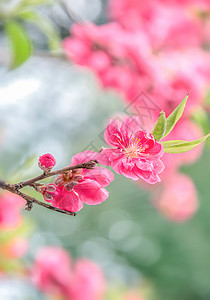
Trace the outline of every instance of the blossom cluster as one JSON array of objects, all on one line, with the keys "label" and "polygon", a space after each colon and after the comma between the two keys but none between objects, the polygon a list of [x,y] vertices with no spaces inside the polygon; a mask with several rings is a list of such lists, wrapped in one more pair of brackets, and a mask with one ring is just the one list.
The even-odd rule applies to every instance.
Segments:
[{"label": "blossom cluster", "polygon": [[[210,55],[208,51],[210,23],[208,18],[210,10],[209,0],[180,1],[174,0],[170,1],[154,0],[145,1],[127,0],[109,0],[108,15],[112,21],[102,25],[96,25],[91,23],[75,24],[70,28],[70,36],[64,39],[63,48],[68,59],[81,66],[87,67],[93,71],[99,79],[102,87],[115,89],[129,105],[133,113],[141,116],[141,110],[135,109],[144,105],[138,94],[143,91],[151,101],[168,115],[177,105],[180,100],[190,91],[190,101],[181,121],[169,135],[169,139],[178,139],[193,140],[202,135],[202,130],[199,125],[195,124],[192,119],[200,108],[204,113],[203,106],[210,79]],[[167,154],[162,159],[166,167],[162,179],[162,192],[158,194],[157,198],[164,197],[165,189],[170,187],[168,183],[168,178],[178,176],[180,165],[195,162],[200,156],[202,152],[201,146],[186,154],[180,154],[175,157]],[[152,107],[142,125],[147,132],[151,128],[151,124],[159,112]],[[176,218],[171,210],[171,218],[168,212],[167,217],[179,221],[179,213]],[[188,179],[195,190],[194,184],[189,177]],[[171,204],[168,202],[168,211],[170,211]],[[181,210],[185,208],[176,204]],[[152,194],[158,192],[154,188]],[[116,164],[115,171],[120,167]],[[154,205],[158,206],[159,200]]]},{"label": "blossom cluster", "polygon": [[[84,169],[80,168],[71,170],[62,174],[58,175],[54,182],[42,187],[41,191],[45,200],[52,203],[52,205],[61,209],[73,212],[79,211],[83,207],[83,203],[90,205],[96,205],[101,203],[107,199],[109,194],[105,187],[109,185],[113,181],[114,177],[113,173],[107,169],[102,167],[96,167],[93,169]],[[72,157],[72,165],[81,164],[96,159],[97,153],[88,150],[77,154]],[[46,155],[41,156],[39,160],[43,160],[48,154],[44,154]]]},{"label": "blossom cluster", "polygon": [[[71,166],[82,164],[89,161],[95,161],[103,165],[111,166],[116,173],[121,174],[128,178],[135,180],[142,179],[151,184],[153,184],[160,181],[159,174],[164,170],[164,165],[160,159],[164,152],[163,147],[160,142],[156,141],[151,133],[140,130],[140,123],[138,117],[127,117],[121,124],[115,120],[111,120],[105,131],[104,136],[107,144],[113,148],[104,148],[98,153],[88,150],[77,154],[72,157]],[[83,207],[83,203],[90,205],[96,205],[101,203],[107,199],[109,194],[105,188],[114,180],[114,176],[112,172],[106,168],[94,165],[92,169],[78,168],[59,174],[53,182],[41,187],[41,191],[45,200],[50,203],[55,207],[72,212],[77,212]],[[52,169],[55,159],[51,160],[51,166],[47,165],[49,158],[53,156],[48,153],[41,156],[38,163],[41,169],[46,165]]]}]

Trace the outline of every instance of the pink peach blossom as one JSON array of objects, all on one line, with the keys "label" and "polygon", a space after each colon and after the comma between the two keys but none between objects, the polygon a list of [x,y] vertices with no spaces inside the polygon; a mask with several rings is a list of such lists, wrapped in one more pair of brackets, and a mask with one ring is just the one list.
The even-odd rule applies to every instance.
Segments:
[{"label": "pink peach blossom", "polygon": [[185,221],[192,217],[196,211],[198,207],[198,202],[196,189],[192,181],[188,176],[181,174],[176,174],[167,181],[165,185],[163,192],[156,198],[155,205],[160,212],[167,218],[172,221],[179,222]]},{"label": "pink peach blossom", "polygon": [[140,130],[140,123],[138,117],[127,117],[120,126],[116,120],[111,120],[104,134],[105,139],[108,145],[115,148],[108,148],[104,149],[98,154],[97,159],[99,163],[112,167],[116,172],[134,180],[142,179],[149,183],[155,183],[160,181],[159,174],[164,170],[164,166],[160,158],[163,154],[163,146],[153,138],[152,134]]},{"label": "pink peach blossom", "polygon": [[38,166],[39,164],[39,166],[43,171],[50,170],[53,168],[56,162],[55,158],[50,153],[46,153],[48,154],[45,154],[39,157]]},{"label": "pink peach blossom", "polygon": [[[101,167],[96,167],[93,169],[75,169],[64,174],[58,175],[55,181],[55,184],[51,184],[47,186],[45,191],[44,196],[47,201],[51,202],[53,206],[69,211],[74,212],[79,211],[83,206],[83,202],[89,205],[95,205],[100,204],[108,198],[109,193],[104,187],[108,186],[114,179],[114,174],[105,168]],[[95,160],[97,153],[88,150],[77,154],[72,157],[72,165],[78,164],[86,162],[90,160]]]}]

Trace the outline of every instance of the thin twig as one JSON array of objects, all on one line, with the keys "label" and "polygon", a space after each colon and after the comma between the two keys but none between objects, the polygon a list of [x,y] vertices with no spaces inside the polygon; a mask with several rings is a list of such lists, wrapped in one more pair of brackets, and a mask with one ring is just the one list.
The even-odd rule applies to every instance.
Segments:
[{"label": "thin twig", "polygon": [[40,201],[26,194],[19,191],[19,189],[15,189],[14,186],[14,185],[9,184],[1,180],[0,181],[0,188],[6,190],[10,192],[18,195],[23,198],[26,202],[26,210],[31,210],[33,205],[33,203],[37,204],[51,210],[62,213],[63,214],[71,215],[72,216],[76,216],[76,214],[75,212],[71,212],[63,210],[60,209],[52,206],[46,203]]},{"label": "thin twig", "polygon": [[16,190],[16,192],[15,193],[20,196],[27,201],[27,205],[26,203],[27,206],[28,202],[37,204],[51,210],[62,213],[63,214],[71,215],[72,216],[76,216],[76,213],[75,212],[71,212],[63,210],[60,209],[52,206],[46,203],[39,201],[36,199],[19,191],[20,190]]},{"label": "thin twig", "polygon": [[64,173],[71,170],[82,168],[86,169],[90,169],[94,168],[97,161],[93,161],[93,160],[85,163],[79,164],[73,166],[69,166],[52,172],[46,173],[44,173],[36,177],[26,181],[18,183],[18,184],[14,186],[18,189],[20,189],[26,186],[30,186],[34,183],[40,180],[54,176],[60,174]]},{"label": "thin twig", "polygon": [[52,172],[46,173],[44,173],[36,177],[26,181],[15,184],[6,183],[5,181],[1,180],[0,181],[0,189],[6,190],[10,192],[18,195],[23,198],[26,202],[26,206],[25,209],[30,211],[33,207],[33,203],[37,204],[51,210],[64,214],[74,216],[76,216],[76,213],[63,210],[52,206],[46,203],[40,201],[20,191],[23,187],[30,186],[34,187],[34,183],[35,183],[40,180],[70,171],[71,170],[82,168],[87,169],[91,169],[95,168],[97,162],[96,160],[92,160],[84,163],[66,167]]}]

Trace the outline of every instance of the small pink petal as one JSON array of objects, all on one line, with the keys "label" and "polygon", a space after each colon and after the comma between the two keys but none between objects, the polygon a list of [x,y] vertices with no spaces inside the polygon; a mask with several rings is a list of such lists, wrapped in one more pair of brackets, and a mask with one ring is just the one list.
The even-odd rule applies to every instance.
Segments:
[{"label": "small pink petal", "polygon": [[119,129],[119,124],[118,120],[111,120],[104,133],[104,137],[106,142],[109,146],[118,147],[119,145],[119,140],[120,142],[120,143],[124,143],[122,134],[121,133]]},{"label": "small pink petal", "polygon": [[72,162],[71,160],[72,165],[75,165],[80,164],[86,162],[90,160],[95,160],[98,153],[94,152],[95,151],[86,150],[86,151],[78,153],[72,157]]},{"label": "small pink petal", "polygon": [[100,188],[102,187],[95,181],[88,179],[85,180],[77,185],[74,189],[75,192],[77,192],[81,200],[85,203],[89,205],[96,205],[101,203],[107,199],[109,194],[104,188]]},{"label": "small pink petal", "polygon": [[62,189],[61,196],[53,202],[53,205],[61,209],[66,210],[72,212],[76,212],[80,210],[83,206],[82,202],[79,197],[77,193],[73,190],[71,191],[67,191],[66,192],[65,187],[60,188]]},{"label": "small pink petal", "polygon": [[123,155],[120,151],[119,149],[113,149],[105,148],[97,155],[96,159],[99,163],[103,165],[110,166],[112,161],[123,157]]},{"label": "small pink petal", "polygon": [[114,174],[107,169],[102,167],[97,167],[92,170],[84,170],[84,173],[85,179],[89,179],[97,181],[100,185],[101,187],[105,187],[109,185],[114,179]]}]

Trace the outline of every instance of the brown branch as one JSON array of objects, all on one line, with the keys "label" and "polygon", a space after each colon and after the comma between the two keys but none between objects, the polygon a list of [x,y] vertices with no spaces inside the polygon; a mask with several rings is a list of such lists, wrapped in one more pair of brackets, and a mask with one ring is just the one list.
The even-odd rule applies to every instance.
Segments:
[{"label": "brown branch", "polygon": [[23,198],[26,202],[26,206],[25,209],[29,211],[33,208],[33,203],[37,204],[51,210],[65,214],[73,216],[76,216],[76,213],[63,210],[52,206],[46,203],[40,201],[26,194],[21,192],[20,189],[27,186],[31,186],[34,187],[34,183],[40,180],[70,171],[71,170],[82,168],[88,169],[92,169],[95,168],[97,162],[96,160],[92,160],[85,163],[79,164],[73,166],[69,166],[52,172],[47,173],[45,172],[42,174],[36,177],[26,181],[18,183],[19,184],[9,184],[2,180],[0,180],[0,189],[6,190],[10,192],[18,195]]},{"label": "brown branch", "polygon": [[72,216],[76,216],[76,214],[75,212],[71,212],[63,210],[60,209],[52,206],[46,203],[39,201],[36,199],[19,191],[17,189],[15,193],[20,196],[27,201],[26,206],[26,210],[31,210],[32,206],[33,203],[37,204],[51,210],[62,213],[63,214],[71,215]]},{"label": "brown branch", "polygon": [[44,173],[36,177],[26,181],[22,182],[19,183],[15,185],[16,190],[17,189],[20,189],[26,186],[30,186],[34,183],[40,180],[54,176],[60,174],[64,173],[68,171],[81,168],[88,169],[93,169],[95,166],[97,162],[97,161],[92,160],[85,163],[79,164],[73,166],[69,166],[52,172],[46,173]]},{"label": "brown branch", "polygon": [[60,209],[52,206],[46,203],[40,201],[26,194],[19,191],[19,189],[14,188],[14,185],[12,185],[1,180],[0,181],[0,188],[4,190],[6,190],[10,192],[18,195],[23,198],[26,202],[26,206],[25,209],[29,211],[32,209],[33,205],[33,203],[37,204],[51,210],[65,214],[73,216],[76,216],[76,213],[63,210]]}]

